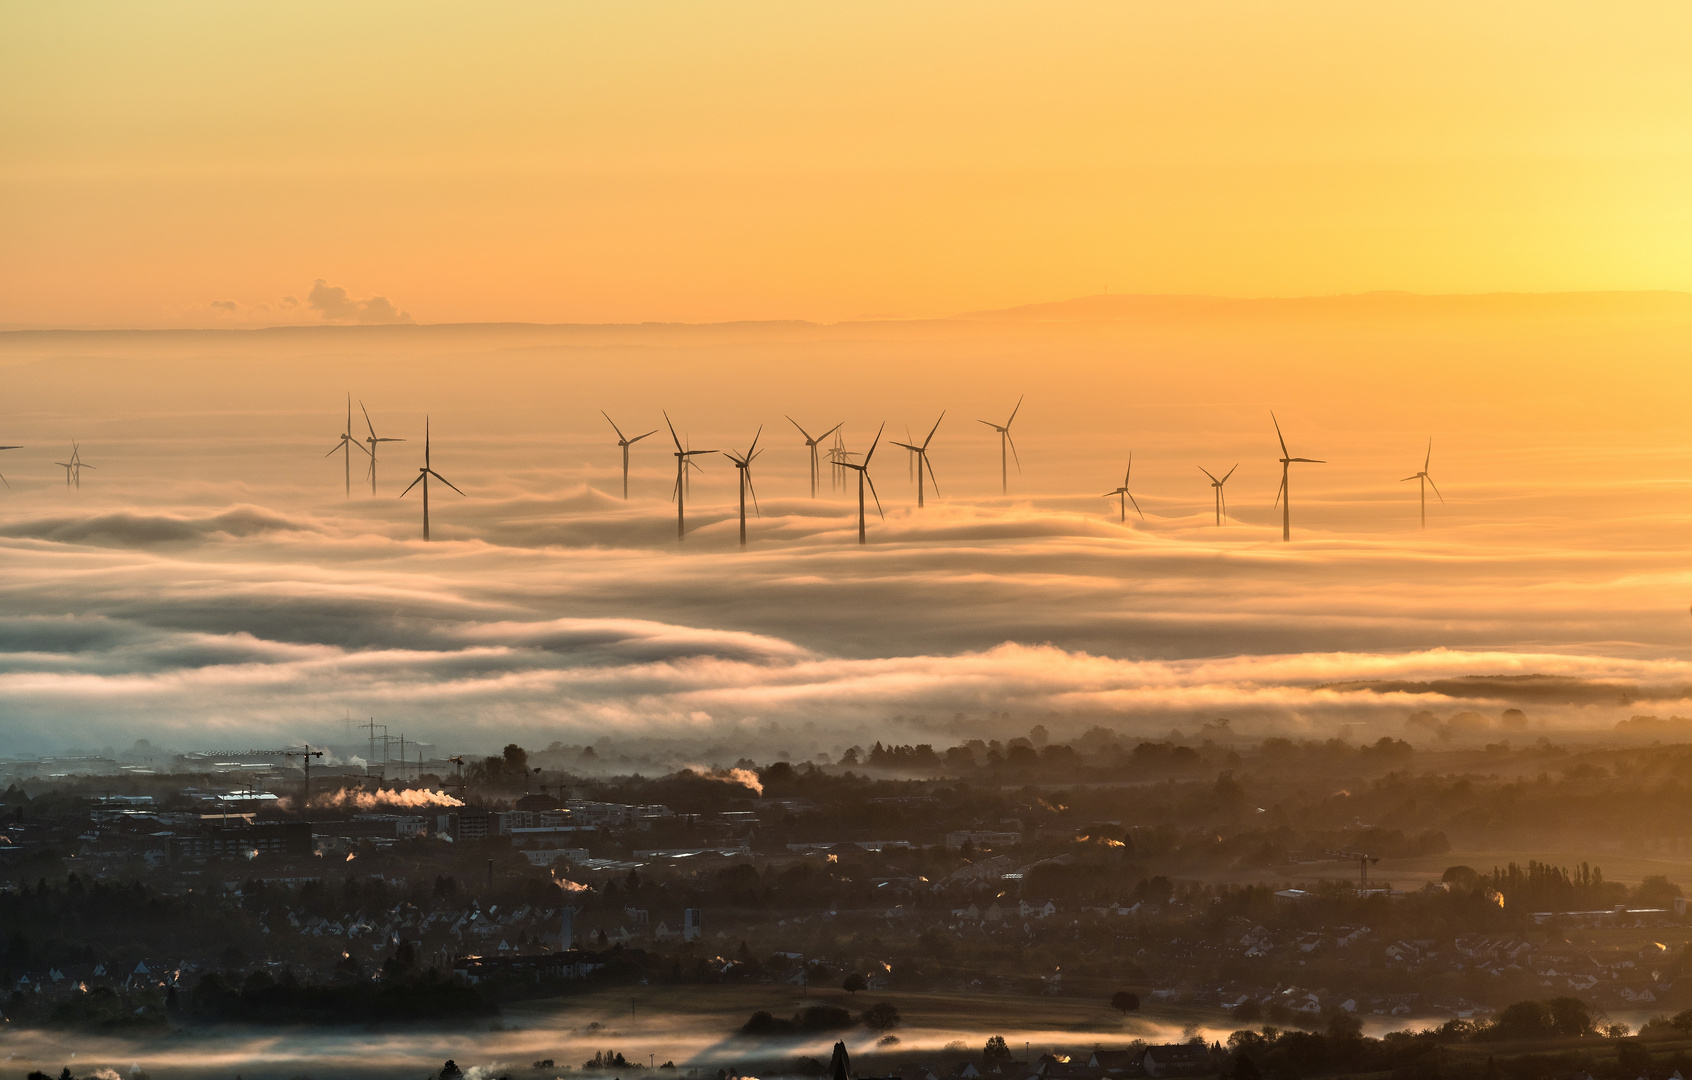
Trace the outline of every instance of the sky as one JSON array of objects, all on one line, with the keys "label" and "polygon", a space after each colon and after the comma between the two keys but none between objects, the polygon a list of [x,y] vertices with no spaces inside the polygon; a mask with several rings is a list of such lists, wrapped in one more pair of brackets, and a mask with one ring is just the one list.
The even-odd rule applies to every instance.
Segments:
[{"label": "sky", "polygon": [[1678,4],[1466,3],[977,3],[806,5],[732,2],[717,4],[290,4],[8,5],[0,25],[0,326],[161,327],[362,320],[590,322],[929,317],[1110,292],[1291,297],[1392,289],[1442,293],[1689,288],[1692,80],[1681,55],[1692,14]]},{"label": "sky", "polygon": [[[674,753],[829,755],[873,738],[937,742],[1103,725],[1154,736],[1226,718],[1255,733],[1401,735],[1412,710],[1452,711],[1526,709],[1532,735],[1609,730],[1636,710],[1685,711],[1687,395],[1692,303],[1687,10],[1664,4],[858,4],[726,4],[11,5],[0,21],[0,439],[0,608],[0,754],[122,747],[136,736],[203,748],[321,739],[347,716],[378,716],[414,738],[493,749],[507,741],[667,740]],[[734,470],[718,455],[690,483],[687,541],[677,544],[667,431],[634,446],[627,503],[604,410],[633,435],[674,423],[691,448],[744,450],[761,430],[749,548],[738,550]],[[810,498],[795,420],[865,453],[883,423],[862,550],[853,488]],[[376,478],[332,455],[352,396],[384,436]],[[432,488],[433,544],[422,544],[414,478],[427,422],[437,469],[465,493]],[[919,511],[903,449],[937,421],[932,500]],[[1294,455],[1294,542],[1279,541],[1276,417]],[[1005,491],[994,430],[1022,399]],[[1222,526],[1203,474],[1234,468]],[[1414,473],[1429,459],[1435,482],[1423,531]],[[1132,463],[1134,509],[1107,498]],[[88,469],[69,487],[63,464],[76,447]]]}]

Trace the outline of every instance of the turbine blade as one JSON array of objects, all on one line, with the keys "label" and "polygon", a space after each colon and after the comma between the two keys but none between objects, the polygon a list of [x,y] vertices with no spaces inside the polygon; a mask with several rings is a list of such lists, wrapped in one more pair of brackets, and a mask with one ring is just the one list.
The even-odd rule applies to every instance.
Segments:
[{"label": "turbine blade", "polygon": [[655,429],[651,431],[627,440],[630,445],[654,434],[661,429]]},{"label": "turbine blade", "polygon": [[466,495],[443,476],[431,469],[427,472],[462,496]]},{"label": "turbine blade", "polygon": [[1427,481],[1430,487],[1434,489],[1442,504],[1445,502],[1441,493],[1430,477],[1426,477]]},{"label": "turbine blade", "polygon": [[826,437],[826,433],[817,440],[812,439],[802,426],[799,425],[789,416],[784,417],[789,419],[790,423],[799,431],[806,441],[807,445],[813,445],[822,437]]},{"label": "turbine blade", "polygon": [[1285,491],[1287,482],[1285,476],[1278,488],[1276,496],[1272,508],[1279,505],[1282,495]]},{"label": "turbine blade", "polygon": [[360,399],[359,405],[367,422],[367,427],[370,431],[370,435],[372,439],[376,438],[374,430],[366,408]]},{"label": "turbine blade", "polygon": [[977,421],[996,430],[1000,430],[999,425],[990,421],[982,420]]},{"label": "turbine blade", "polygon": [[1125,491],[1124,494],[1126,494],[1130,502],[1135,508],[1144,521],[1145,516],[1131,493]]},{"label": "turbine blade", "polygon": [[927,457],[926,453],[922,453],[921,463],[927,466],[930,478],[934,488],[934,493],[936,497],[940,497],[940,492],[939,485],[930,461]]},{"label": "turbine blade", "polygon": [[323,456],[327,457],[331,456],[335,453],[340,451],[347,440],[343,439],[327,453]]},{"label": "turbine blade", "polygon": [[746,480],[749,492],[752,496],[755,512],[757,516],[761,517],[761,508],[758,503],[755,489],[749,468],[746,469]]},{"label": "turbine blade", "polygon": [[867,482],[878,510],[878,514],[884,521],[885,515],[879,502],[879,498],[872,480],[869,476],[866,470],[862,472],[863,479]]},{"label": "turbine blade", "polygon": [[1272,410],[1272,418],[1283,453],[1283,457],[1290,457],[1290,453],[1287,448],[1285,443],[1284,438],[1278,425],[1278,421]]},{"label": "turbine blade", "polygon": [[9,490],[9,482],[4,478],[3,474],[0,474],[0,484],[4,484]]},{"label": "turbine blade", "polygon": [[879,441],[886,422],[883,422],[877,433],[876,437],[872,442],[872,446],[869,452],[865,456],[863,464],[866,469]]},{"label": "turbine blade", "polygon": [[624,442],[628,441],[615,423],[603,409],[601,411],[618,436],[619,440]]},{"label": "turbine blade", "polygon": [[1131,477],[1132,459],[1133,455],[1131,450],[1125,474],[1124,486],[1126,487],[1130,481]]},{"label": "turbine blade", "polygon": [[932,439],[945,415],[945,410],[943,410],[929,434],[922,445],[925,450]]},{"label": "turbine blade", "polygon": [[1402,478],[1400,482],[1407,482],[1408,480],[1419,479],[1423,474],[1418,474],[1406,478]]},{"label": "turbine blade", "polygon": [[1228,473],[1222,479],[1222,483],[1225,483],[1229,477],[1231,477],[1233,471],[1237,470],[1238,464],[1237,462],[1236,465],[1230,469]]},{"label": "turbine blade", "polygon": [[406,439],[393,437],[382,437],[374,440],[379,443],[388,442],[407,441]]},{"label": "turbine blade", "polygon": [[1431,448],[1432,438],[1430,437],[1424,464],[1424,473],[1428,470],[1431,464]]},{"label": "turbine blade", "polygon": [[1213,484],[1220,484],[1216,477],[1203,467],[1199,466],[1200,470],[1209,478]]},{"label": "turbine blade", "polygon": [[1003,433],[1006,440],[1011,450],[1013,459],[1017,465],[1020,473],[1020,460],[1014,442],[1010,435],[1007,427]]},{"label": "turbine blade", "polygon": [[894,441],[890,441],[890,444],[906,449],[912,452],[920,452],[922,448],[908,443]]},{"label": "turbine blade", "polygon": [[817,441],[819,441],[840,430],[843,426],[843,422],[835,424],[835,426],[819,435]]},{"label": "turbine blade", "polygon": [[1008,429],[1014,421],[1015,417],[1020,410],[1020,406],[1024,399],[1025,395],[1020,395],[1018,401],[1004,427]]},{"label": "turbine blade", "polygon": [[401,492],[399,497],[403,498],[406,494],[422,480],[424,475],[421,471],[419,474],[405,490]]},{"label": "turbine blade", "polygon": [[1290,458],[1289,461],[1293,462],[1312,463],[1327,463],[1321,459]]},{"label": "turbine blade", "polygon": [[761,423],[747,452],[747,458],[749,462],[755,455],[758,441],[761,436],[762,426]]},{"label": "turbine blade", "polygon": [[667,411],[662,411],[678,452],[684,451],[684,448],[673,427],[673,423],[667,415]]}]

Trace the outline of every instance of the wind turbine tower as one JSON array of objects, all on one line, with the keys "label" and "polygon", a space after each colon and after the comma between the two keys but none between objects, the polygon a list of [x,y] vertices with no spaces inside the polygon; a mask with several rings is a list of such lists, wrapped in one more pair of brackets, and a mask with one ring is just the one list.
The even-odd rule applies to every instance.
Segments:
[{"label": "wind turbine tower", "polygon": [[918,491],[918,508],[924,507],[924,493],[923,472],[926,467],[930,479],[933,480],[937,496],[939,495],[937,479],[934,475],[928,455],[928,447],[946,413],[943,411],[923,443],[919,445],[908,443],[894,443],[906,449],[915,462]]},{"label": "wind turbine tower", "polygon": [[1427,488],[1432,486],[1443,505],[1443,497],[1432,480],[1428,470],[1431,463],[1431,439],[1430,437],[1423,469],[1417,473],[1400,481],[1416,480],[1420,481],[1421,528],[1426,529],[1426,507],[1425,496]]},{"label": "wind turbine tower", "polygon": [[758,439],[761,435],[761,425],[748,449],[743,455],[737,455],[731,451],[723,451],[724,455],[732,461],[737,469],[739,478],[739,500],[740,546],[744,547],[747,543],[746,520],[746,499],[749,489],[752,493],[755,512],[761,516],[750,474],[750,466],[760,452],[757,448]]},{"label": "wind turbine tower", "polygon": [[626,501],[628,497],[629,453],[629,446],[655,433],[659,429],[655,429],[644,434],[631,438],[625,436],[611,419],[608,414],[601,410],[606,419],[610,423],[617,435],[622,455],[623,497]]},{"label": "wind turbine tower", "polygon": [[1132,462],[1132,452],[1130,456],[1122,485],[1111,492],[1105,493],[1102,497],[1109,497],[1116,496],[1119,500],[1120,521],[1125,523],[1125,510],[1127,504],[1132,503],[1144,521],[1144,514],[1129,490]]},{"label": "wind turbine tower", "polygon": [[1282,450],[1282,456],[1279,460],[1283,466],[1283,478],[1277,496],[1277,501],[1283,510],[1283,542],[1290,541],[1290,463],[1327,463],[1321,460],[1291,457],[1282,434],[1278,426],[1278,421],[1272,412],[1272,418]]},{"label": "wind turbine tower", "polygon": [[844,424],[839,424],[813,438],[789,416],[789,421],[801,434],[808,449],[810,464],[810,486],[812,499],[817,497],[820,481],[820,458],[818,448],[819,444],[830,435],[838,431]]},{"label": "wind turbine tower", "polygon": [[684,447],[681,440],[677,435],[666,411],[664,415],[676,448],[674,454],[677,460],[677,475],[675,493],[678,509],[678,542],[685,540],[685,502],[687,470],[693,456],[719,452],[714,450],[695,450]]},{"label": "wind turbine tower", "polygon": [[360,406],[366,420],[369,436],[363,441],[367,445],[370,459],[369,472],[373,497],[377,492],[376,481],[377,448],[379,443],[401,441],[407,441],[400,438],[378,437],[375,432],[367,410],[360,400]]},{"label": "wind turbine tower", "polygon": [[857,471],[859,476],[858,491],[859,514],[858,518],[860,546],[866,543],[866,520],[864,490],[867,482],[871,494],[874,498],[878,509],[878,513],[884,519],[884,513],[880,507],[879,500],[867,471],[885,424],[880,427],[870,449],[861,464],[846,462],[839,462],[843,468]]},{"label": "wind turbine tower", "polygon": [[1011,415],[1003,425],[984,420],[977,421],[997,430],[1001,437],[1001,482],[1002,494],[1008,494],[1008,468],[1007,449],[1010,458],[1014,458],[1020,470],[1020,463],[1010,433],[1011,426],[1024,398],[1020,395]]},{"label": "wind turbine tower", "polygon": [[351,428],[351,401],[349,392],[347,396],[347,405],[346,428],[335,445],[325,456],[330,457],[336,452],[344,452],[345,487],[345,495],[350,498],[350,450],[355,447],[368,454],[370,451],[358,440],[353,436]]},{"label": "wind turbine tower", "polygon": [[1201,466],[1199,467],[1209,479],[1213,488],[1216,516],[1216,525],[1220,526],[1226,513],[1224,486],[1228,479],[1237,468],[1237,464],[1219,479]]},{"label": "wind turbine tower", "polygon": [[429,420],[426,416],[425,465],[419,468],[419,474],[401,494],[402,498],[421,482],[422,488],[423,522],[423,538],[426,542],[430,540],[429,507],[429,494],[428,479],[432,476],[462,496],[465,494],[443,476],[432,469],[431,461]]}]

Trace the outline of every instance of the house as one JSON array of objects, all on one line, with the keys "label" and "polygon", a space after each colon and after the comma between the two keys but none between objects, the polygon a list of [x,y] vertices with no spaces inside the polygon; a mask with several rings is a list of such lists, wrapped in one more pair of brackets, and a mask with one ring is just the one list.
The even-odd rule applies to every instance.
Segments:
[{"label": "house", "polygon": [[1020,902],[1018,914],[1022,918],[1045,918],[1056,914],[1057,910],[1055,903],[1049,900],[1042,900],[1030,901],[1024,900]]},{"label": "house", "polygon": [[1125,1075],[1134,1070],[1140,1064],[1139,1059],[1141,1055],[1129,1050],[1094,1050],[1088,1059],[1087,1066],[1096,1072],[1101,1071],[1107,1075],[1118,1076]]},{"label": "house", "polygon": [[984,921],[991,923],[1000,923],[1004,921],[1004,912],[999,903],[995,901],[988,908],[984,914]]},{"label": "house", "polygon": [[1201,1043],[1159,1045],[1146,1048],[1141,1058],[1141,1065],[1146,1075],[1151,1077],[1192,1075],[1209,1071],[1211,1066],[1210,1056],[1206,1047]]}]

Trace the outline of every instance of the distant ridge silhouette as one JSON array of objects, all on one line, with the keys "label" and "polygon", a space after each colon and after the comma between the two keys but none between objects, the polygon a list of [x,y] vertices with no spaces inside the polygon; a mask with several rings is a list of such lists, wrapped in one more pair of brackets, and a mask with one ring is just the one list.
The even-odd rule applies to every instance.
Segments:
[{"label": "distant ridge silhouette", "polygon": [[1660,291],[1513,292],[1426,294],[1397,290],[1328,295],[1248,298],[1193,294],[1106,294],[963,313],[957,320],[1008,320],[1059,321],[1320,317],[1335,318],[1427,317],[1525,317],[1659,314],[1667,316],[1692,316],[1692,292]]}]

